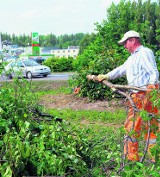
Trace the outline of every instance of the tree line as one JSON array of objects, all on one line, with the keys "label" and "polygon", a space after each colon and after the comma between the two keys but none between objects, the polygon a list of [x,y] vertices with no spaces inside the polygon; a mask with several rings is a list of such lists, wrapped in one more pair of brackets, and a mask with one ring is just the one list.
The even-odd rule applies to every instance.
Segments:
[{"label": "tree line", "polygon": [[[57,36],[51,33],[47,35],[39,35],[39,40],[40,46],[45,47],[53,47],[61,49],[67,48],[69,46],[78,46],[82,45],[81,50],[83,50],[87,45],[88,47],[89,43],[94,39],[92,38],[96,35],[94,33],[90,34],[79,33],[73,34],[68,35],[68,34],[61,35],[57,37]],[[13,34],[12,35],[5,33],[1,33],[2,42],[3,41],[7,41],[11,43],[12,45],[16,45],[24,47],[31,46],[31,35],[27,35],[25,34],[21,35],[17,35]],[[84,46],[83,44],[84,42]]]}]

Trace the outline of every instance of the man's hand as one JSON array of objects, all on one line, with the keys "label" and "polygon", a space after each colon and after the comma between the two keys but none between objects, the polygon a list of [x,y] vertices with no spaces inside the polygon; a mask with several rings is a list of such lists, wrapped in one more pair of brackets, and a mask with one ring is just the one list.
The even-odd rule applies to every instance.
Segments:
[{"label": "man's hand", "polygon": [[89,80],[94,80],[95,75],[88,75],[85,77]]},{"label": "man's hand", "polygon": [[154,89],[156,89],[156,86],[152,84],[151,84],[147,86],[147,93],[150,94],[150,92]]},{"label": "man's hand", "polygon": [[151,84],[147,86],[147,89],[156,89],[156,86],[152,84]]},{"label": "man's hand", "polygon": [[99,82],[103,81],[104,80],[109,80],[109,77],[106,73],[105,75],[101,74],[97,76]]}]

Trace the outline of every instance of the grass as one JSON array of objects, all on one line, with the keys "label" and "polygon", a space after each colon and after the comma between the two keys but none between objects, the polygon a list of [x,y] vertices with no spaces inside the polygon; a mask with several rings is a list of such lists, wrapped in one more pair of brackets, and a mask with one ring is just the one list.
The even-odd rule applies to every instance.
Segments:
[{"label": "grass", "polygon": [[39,97],[44,95],[49,94],[53,95],[60,94],[60,93],[67,94],[71,93],[72,90],[71,89],[69,86],[68,82],[66,81],[37,81],[32,83],[33,89],[33,91],[37,93]]},{"label": "grass", "polygon": [[[99,131],[103,129],[107,131],[108,129],[112,129],[113,130],[118,127],[122,126],[126,117],[126,115],[125,111],[118,108],[117,110],[113,112],[105,111],[87,110],[82,110],[62,109],[53,109],[45,110],[56,117],[62,118],[63,120],[68,122],[74,126],[79,126],[83,127],[90,128],[90,127],[96,129],[96,131]],[[34,88],[34,90],[38,95],[40,97],[46,94],[48,94],[55,95],[60,93],[67,94],[71,93],[71,89],[67,81],[41,81],[36,82],[38,81],[32,83]]]},{"label": "grass", "polygon": [[[48,112],[56,117],[59,117],[67,121],[71,121],[76,123],[74,124],[78,124],[80,122],[86,122],[86,124],[90,124],[94,125],[95,124],[101,128],[102,124],[105,125],[105,124],[116,125],[122,125],[126,117],[126,115],[125,111],[118,108],[117,110],[113,112],[103,111],[102,112],[94,110],[80,110],[64,109],[58,110],[60,109],[53,109],[47,110]],[[33,81],[30,83],[31,87],[31,91],[35,93],[40,97],[47,94],[48,95],[49,94],[54,95],[62,93],[63,94],[68,94],[72,91],[67,81]],[[11,82],[5,82],[6,83],[2,85],[8,87],[13,83]]]},{"label": "grass", "polygon": [[105,111],[101,112],[93,110],[79,110],[65,109],[61,110],[55,109],[50,109],[49,112],[53,115],[57,115],[55,116],[60,117],[65,120],[69,121],[69,120],[73,121],[77,123],[86,120],[86,122],[93,123],[91,124],[97,123],[101,123],[106,124],[104,123],[117,124],[121,124],[123,123],[126,116],[124,110],[118,110],[114,112],[109,112]]},{"label": "grass", "polygon": [[[56,117],[59,117],[67,121],[71,121],[76,123],[75,124],[79,123],[80,122],[85,122],[86,120],[86,124],[99,124],[100,128],[102,123],[105,125],[107,123],[119,125],[123,124],[124,121],[126,117],[126,114],[124,110],[118,109],[117,110],[113,112],[103,111],[102,112],[94,110],[82,110],[62,109],[51,109],[47,111]],[[55,95],[60,93],[67,94],[71,93],[71,89],[67,81],[37,81],[32,83],[34,90],[38,95],[40,97],[47,94]]]}]

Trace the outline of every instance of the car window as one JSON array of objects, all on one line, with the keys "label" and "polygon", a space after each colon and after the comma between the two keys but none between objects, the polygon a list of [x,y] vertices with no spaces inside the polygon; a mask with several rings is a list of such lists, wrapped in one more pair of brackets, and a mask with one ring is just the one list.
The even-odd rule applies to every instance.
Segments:
[{"label": "car window", "polygon": [[10,67],[13,67],[11,68],[16,67],[16,62],[12,62],[11,64],[10,62]]},{"label": "car window", "polygon": [[24,66],[38,66],[40,65],[36,62],[32,60],[27,60],[22,62],[26,65]]},{"label": "car window", "polygon": [[23,67],[24,66],[22,62],[20,61],[18,61],[17,64],[18,67]]}]

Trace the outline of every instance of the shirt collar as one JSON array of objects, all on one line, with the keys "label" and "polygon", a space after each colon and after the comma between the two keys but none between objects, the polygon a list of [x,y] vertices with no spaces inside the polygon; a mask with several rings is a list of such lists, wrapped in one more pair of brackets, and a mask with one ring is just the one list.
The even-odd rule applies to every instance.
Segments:
[{"label": "shirt collar", "polygon": [[132,55],[138,52],[143,46],[143,45],[139,46],[131,55]]}]

